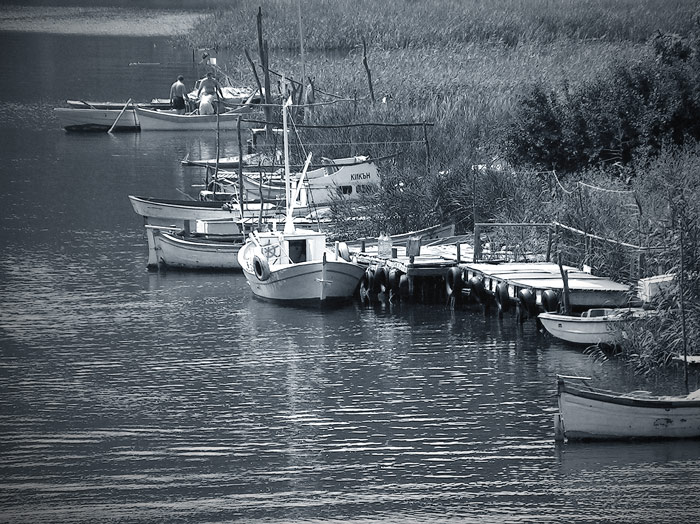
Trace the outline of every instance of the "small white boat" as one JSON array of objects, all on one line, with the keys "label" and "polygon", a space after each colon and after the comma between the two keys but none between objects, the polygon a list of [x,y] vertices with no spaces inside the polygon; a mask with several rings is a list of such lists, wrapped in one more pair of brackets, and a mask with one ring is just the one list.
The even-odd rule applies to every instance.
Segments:
[{"label": "small white boat", "polygon": [[[289,192],[286,199],[287,217],[283,231],[274,230],[250,233],[249,239],[239,252],[238,258],[247,281],[254,295],[261,298],[294,304],[305,303],[325,304],[331,301],[349,300],[354,294],[365,271],[363,267],[352,261],[346,245],[338,242],[333,251],[326,247],[326,235],[321,232],[296,228],[292,220],[293,210],[311,159],[309,154],[301,176],[293,187],[291,183],[288,162],[288,136],[284,132],[285,173],[286,185]],[[287,107],[292,104],[290,99],[282,108],[284,128],[287,129]]]},{"label": "small white boat", "polygon": [[210,237],[187,235],[175,228],[146,225],[149,250],[148,268],[165,267],[205,270],[240,270],[241,266],[238,261],[238,253],[243,244],[243,235]]},{"label": "small white boat", "polygon": [[580,316],[576,316],[545,312],[539,314],[538,318],[544,327],[552,336],[571,343],[588,345],[601,344],[613,345],[619,340],[622,334],[621,329],[624,323],[645,314],[644,310],[637,308],[593,308],[585,311]]},{"label": "small white boat", "polygon": [[[371,194],[379,187],[381,180],[377,166],[366,155],[336,159],[323,159],[323,165],[306,173],[299,196],[299,201],[294,204],[298,207],[326,205],[338,199],[353,201],[361,200]],[[283,200],[285,196],[285,181],[282,174],[247,170],[242,173],[244,200]],[[212,199],[212,194],[239,194],[238,173],[219,171],[217,179],[211,182],[207,191],[200,192],[200,198],[204,200]],[[290,175],[292,183],[296,184],[301,175],[297,172]]]},{"label": "small white boat", "polygon": [[[171,110],[156,110],[136,107],[135,112],[141,131],[169,131],[212,130],[229,131],[237,129],[239,118],[250,118],[262,115],[259,105],[254,103],[247,103],[218,114],[200,114],[196,113],[180,114]],[[248,123],[242,122],[241,127],[250,127]]]},{"label": "small white boat", "polygon": [[242,163],[243,167],[247,167],[271,163],[272,161],[268,156],[262,153],[249,153],[249,154],[220,157],[218,160],[214,158],[197,160],[186,158],[181,161],[182,165],[197,166],[213,168],[217,167],[222,168],[237,168]]},{"label": "small white boat", "polygon": [[[652,396],[645,392],[620,393],[594,388],[587,385],[584,378],[557,376],[558,412],[555,416],[555,431],[557,440],[604,439],[650,439],[693,438],[700,437],[700,389],[687,396]],[[580,384],[572,385],[570,380],[577,380]]]},{"label": "small white boat", "polygon": [[129,199],[135,212],[144,218],[144,224],[176,227],[181,229],[186,228],[188,222],[193,225],[197,220],[228,219],[238,220],[242,218],[258,219],[262,210],[263,218],[271,220],[275,218],[284,218],[284,211],[272,204],[265,204],[246,202],[243,206],[243,216],[241,212],[241,207],[238,203],[231,201],[223,202],[187,200],[174,200],[151,197],[145,197],[129,195]]}]

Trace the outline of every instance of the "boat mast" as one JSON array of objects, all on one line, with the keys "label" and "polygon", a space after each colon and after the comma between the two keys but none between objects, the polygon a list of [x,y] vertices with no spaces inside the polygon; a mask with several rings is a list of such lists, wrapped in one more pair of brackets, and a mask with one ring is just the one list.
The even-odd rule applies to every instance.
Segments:
[{"label": "boat mast", "polygon": [[304,46],[304,41],[302,21],[301,0],[299,0],[298,5],[299,36],[300,40],[301,62],[302,69],[301,76],[301,82],[302,89],[304,88],[306,75],[305,72]]}]

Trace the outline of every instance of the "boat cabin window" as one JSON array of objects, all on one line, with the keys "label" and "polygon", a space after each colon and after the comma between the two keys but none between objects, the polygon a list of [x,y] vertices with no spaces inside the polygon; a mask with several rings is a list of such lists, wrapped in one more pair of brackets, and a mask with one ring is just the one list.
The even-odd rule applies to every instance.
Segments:
[{"label": "boat cabin window", "polygon": [[306,242],[305,238],[300,240],[289,240],[289,258],[292,263],[296,263],[303,262],[307,260],[306,247]]},{"label": "boat cabin window", "polygon": [[581,314],[583,317],[587,317],[591,318],[596,317],[602,317],[607,315],[609,310],[605,309],[591,309]]},{"label": "boat cabin window", "polygon": [[362,193],[367,194],[373,192],[375,186],[371,184],[358,184],[356,188],[357,193]]},{"label": "boat cabin window", "polygon": [[345,195],[353,194],[352,193],[353,189],[352,186],[340,186],[341,193]]}]

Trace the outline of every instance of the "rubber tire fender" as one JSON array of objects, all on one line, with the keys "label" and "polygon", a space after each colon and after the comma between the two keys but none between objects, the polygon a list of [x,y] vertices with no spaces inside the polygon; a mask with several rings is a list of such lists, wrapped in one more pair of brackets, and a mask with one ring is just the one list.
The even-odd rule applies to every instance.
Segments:
[{"label": "rubber tire fender", "polygon": [[261,281],[265,281],[269,279],[270,275],[270,270],[268,261],[266,257],[261,253],[256,251],[253,258],[253,267],[256,277]]},{"label": "rubber tire fender", "polygon": [[522,310],[525,311],[530,318],[535,317],[537,313],[536,296],[534,292],[530,289],[522,289],[518,291],[517,297],[520,302]]},{"label": "rubber tire fender", "polygon": [[474,276],[469,279],[468,284],[469,287],[474,296],[482,303],[486,300],[486,292],[483,278],[479,276]]},{"label": "rubber tire fender", "polygon": [[505,282],[501,282],[496,286],[495,295],[495,300],[499,305],[501,312],[508,312],[510,308],[511,304],[510,299],[508,292],[508,286]]},{"label": "rubber tire fender", "polygon": [[542,292],[541,299],[542,306],[545,312],[557,312],[559,309],[559,296],[557,292],[551,289],[547,289]]},{"label": "rubber tire fender", "polygon": [[454,266],[449,269],[445,278],[446,292],[448,297],[453,297],[460,294],[464,286],[461,268]]},{"label": "rubber tire fender", "polygon": [[381,266],[376,269],[373,290],[377,294],[381,293],[383,289],[387,291],[389,290],[388,283],[388,275],[389,269],[384,266]]}]

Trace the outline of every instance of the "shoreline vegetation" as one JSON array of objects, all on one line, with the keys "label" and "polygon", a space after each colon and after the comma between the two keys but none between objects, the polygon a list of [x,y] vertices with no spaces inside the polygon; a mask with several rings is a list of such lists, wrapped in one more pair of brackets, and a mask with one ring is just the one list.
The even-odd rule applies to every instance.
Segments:
[{"label": "shoreline vegetation", "polygon": [[[377,157],[400,153],[391,165],[382,167],[382,186],[371,206],[358,210],[335,206],[339,237],[360,237],[418,229],[438,222],[455,221],[459,232],[471,232],[476,222],[531,223],[556,221],[585,234],[559,229],[555,239],[558,260],[634,285],[638,278],[665,273],[683,274],[659,299],[660,318],[653,322],[639,322],[618,352],[641,372],[649,372],[683,354],[684,340],[696,340],[700,334],[700,24],[700,10],[693,2],[641,0],[533,0],[528,2],[496,1],[371,2],[367,0],[322,0],[254,2],[243,0],[230,9],[219,8],[179,40],[185,45],[258,55],[256,13],[261,5],[263,38],[269,48],[270,68],[301,78],[298,12],[300,5],[305,51],[304,70],[316,89],[334,96],[317,96],[315,101],[352,100],[319,107],[304,116],[307,122],[340,126],[360,122],[430,122],[431,128],[350,127],[340,132],[303,130],[305,144],[325,144],[324,157],[367,154]],[[529,252],[545,252],[545,241],[535,228],[493,229],[484,241]],[[371,73],[374,102],[364,63],[365,57]],[[233,70],[242,71],[246,64],[242,59]],[[370,220],[347,220],[360,214]]]},{"label": "shoreline vegetation", "polygon": [[[299,115],[299,122],[342,126],[338,129],[300,129],[302,140],[317,156],[338,157],[359,154],[397,157],[382,166],[382,186],[368,207],[358,210],[335,205],[338,238],[372,236],[414,230],[440,222],[455,221],[459,233],[473,232],[474,222],[534,223],[555,221],[588,234],[583,236],[559,230],[555,247],[562,263],[592,267],[592,271],[633,285],[639,277],[684,271],[658,302],[664,320],[638,326],[619,352],[645,373],[681,354],[684,341],[700,337],[700,31],[700,8],[686,0],[532,0],[527,2],[462,0],[408,1],[328,0],[185,1],[173,6],[191,10],[182,17],[190,23],[169,33],[177,44],[194,49],[211,49],[221,57],[218,66],[250,86],[256,83],[245,53],[249,52],[260,76],[256,15],[262,11],[262,35],[269,49],[269,67],[307,85],[312,79],[318,106]],[[543,252],[547,241],[536,229],[492,229],[483,242],[517,247],[522,252]],[[357,122],[427,122],[431,127],[341,127]],[[303,28],[305,79],[302,75],[299,12]],[[375,101],[371,97],[364,57],[370,70]]]}]

